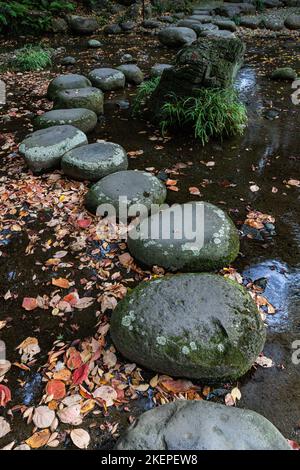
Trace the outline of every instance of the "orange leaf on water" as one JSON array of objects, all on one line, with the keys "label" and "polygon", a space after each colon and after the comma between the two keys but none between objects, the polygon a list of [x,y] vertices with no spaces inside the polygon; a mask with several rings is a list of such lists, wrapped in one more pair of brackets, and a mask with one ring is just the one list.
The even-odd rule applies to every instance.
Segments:
[{"label": "orange leaf on water", "polygon": [[63,399],[66,395],[66,390],[65,385],[61,380],[53,379],[47,383],[46,390],[47,395],[52,396],[54,400],[58,400]]}]

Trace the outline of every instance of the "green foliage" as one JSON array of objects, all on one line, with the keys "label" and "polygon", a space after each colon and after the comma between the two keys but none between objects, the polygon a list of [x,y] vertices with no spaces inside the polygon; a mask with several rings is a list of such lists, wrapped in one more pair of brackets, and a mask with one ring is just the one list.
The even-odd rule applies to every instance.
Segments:
[{"label": "green foliage", "polygon": [[52,52],[50,49],[46,49],[39,45],[27,45],[17,51],[16,55],[12,62],[13,69],[20,71],[34,71],[45,68],[52,65],[52,61],[51,58]]},{"label": "green foliage", "polygon": [[262,12],[266,9],[265,8],[264,0],[255,0],[255,4],[256,8],[257,11]]},{"label": "green foliage", "polygon": [[0,0],[0,33],[30,32],[35,34],[40,33],[47,29],[50,24],[52,17],[61,13],[73,11],[75,7],[74,3],[67,0],[23,0],[15,1],[13,0],[9,2]]},{"label": "green foliage", "polygon": [[179,98],[174,95],[170,96],[170,100],[163,106],[162,113],[164,117],[161,123],[161,127],[163,134],[169,128],[178,127],[193,126],[195,137],[201,140],[203,145],[208,142],[210,137],[221,137],[224,135],[241,135],[247,123],[247,112],[245,107],[238,99],[236,91],[232,89],[215,89],[203,88],[197,92],[195,96],[187,98]]},{"label": "green foliage", "polygon": [[240,15],[234,15],[234,17],[232,19],[237,26],[240,26],[241,20],[241,19]]},{"label": "green foliage", "polygon": [[141,112],[143,107],[146,103],[149,98],[153,93],[157,87],[159,83],[160,79],[160,77],[156,77],[151,79],[143,82],[138,86],[137,93],[135,97],[133,102],[132,109],[133,115],[137,115]]}]

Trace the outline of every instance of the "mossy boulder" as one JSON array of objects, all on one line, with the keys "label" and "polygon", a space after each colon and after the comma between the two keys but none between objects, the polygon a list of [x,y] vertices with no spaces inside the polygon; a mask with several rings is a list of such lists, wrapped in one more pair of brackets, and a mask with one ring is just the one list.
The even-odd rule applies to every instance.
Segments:
[{"label": "mossy boulder", "polygon": [[88,109],[82,108],[76,108],[74,109],[66,109],[52,110],[43,114],[35,119],[35,124],[38,129],[46,128],[58,125],[64,125],[68,124],[73,126],[77,128],[86,133],[92,131],[96,127],[97,123],[97,115],[92,111]]},{"label": "mossy boulder", "polygon": [[239,237],[237,229],[229,217],[219,208],[209,203],[203,202],[194,202],[181,205],[175,205],[156,213],[145,219],[135,228],[129,232],[128,245],[131,254],[139,261],[148,266],[159,265],[171,271],[208,271],[221,268],[230,263],[236,258],[239,252]]},{"label": "mossy boulder", "polygon": [[85,76],[76,74],[67,74],[63,75],[60,75],[53,79],[50,83],[48,87],[47,94],[48,98],[53,101],[55,98],[56,94],[60,91],[68,89],[76,89],[83,88],[91,86],[91,82]]},{"label": "mossy boulder", "polygon": [[154,371],[174,376],[188,377],[213,382],[239,378],[249,370],[263,348],[265,340],[265,328],[255,304],[247,290],[235,282],[217,275],[204,273],[190,273],[164,277],[142,283],[132,291],[120,302],[113,313],[110,330],[115,347],[128,359]]},{"label": "mossy boulder", "polygon": [[116,449],[120,451],[137,450],[161,450],[165,451],[208,450],[292,450],[287,441],[274,425],[263,416],[251,410],[235,408],[216,403],[201,401],[178,400],[171,403],[160,406],[141,415],[127,430],[117,443]]},{"label": "mossy boulder", "polygon": [[104,106],[104,96],[102,91],[97,88],[93,87],[84,87],[86,88],[72,89],[68,89],[60,91],[55,95],[54,106],[55,109],[70,108],[83,108],[88,109],[92,111],[98,115],[103,114]]},{"label": "mossy boulder", "polygon": [[284,68],[279,68],[272,72],[271,77],[274,80],[283,80],[292,81],[296,80],[297,76],[297,72],[293,69],[290,67],[282,67]]}]

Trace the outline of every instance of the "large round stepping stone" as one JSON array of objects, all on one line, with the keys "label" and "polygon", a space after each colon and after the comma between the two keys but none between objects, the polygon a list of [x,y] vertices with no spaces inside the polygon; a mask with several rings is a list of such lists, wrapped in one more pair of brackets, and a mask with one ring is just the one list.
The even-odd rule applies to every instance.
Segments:
[{"label": "large round stepping stone", "polygon": [[151,69],[150,73],[152,77],[159,77],[163,74],[164,70],[165,70],[173,68],[173,66],[169,64],[155,64],[155,65],[151,67]]},{"label": "large round stepping stone", "polygon": [[265,328],[255,304],[247,290],[235,282],[218,275],[203,273],[189,273],[169,276],[141,283],[122,300],[113,312],[110,331],[116,348],[128,359],[152,370],[172,376],[188,377],[206,381],[215,381],[234,380],[243,375],[249,370],[262,350],[265,342]]},{"label": "large round stepping stone", "polygon": [[[136,204],[141,204],[149,211],[152,204],[161,204],[165,201],[166,195],[166,189],[164,184],[154,176],[146,172],[129,170],[131,171],[123,171],[107,176],[91,187],[87,195],[85,203],[87,208],[92,212],[96,213],[98,205],[109,204],[113,205],[117,212],[119,211],[119,197],[127,197],[128,208]],[[129,212],[129,216],[135,216]]]},{"label": "large round stepping stone", "polygon": [[217,25],[211,23],[207,23],[201,24],[201,23],[199,24],[195,24],[191,26],[191,30],[192,29],[196,32],[197,36],[202,36],[208,31],[216,31],[219,29]]},{"label": "large round stepping stone", "polygon": [[119,89],[124,88],[125,84],[125,77],[124,73],[119,70],[110,68],[99,68],[94,70],[89,73],[89,78],[95,87],[99,88],[104,91],[110,91]]},{"label": "large round stepping stone", "polygon": [[62,156],[71,149],[87,144],[88,142],[85,134],[74,126],[68,125],[63,125],[59,126],[54,126],[49,128],[36,131],[30,135],[20,144],[19,149],[20,153],[23,155],[28,166],[34,173],[39,173],[45,170],[51,169],[59,167]]},{"label": "large round stepping stone", "polygon": [[53,101],[55,98],[56,94],[60,91],[68,89],[76,89],[83,88],[91,86],[91,82],[84,76],[76,74],[68,74],[64,75],[61,75],[53,79],[50,83],[48,87],[47,95],[49,99]]},{"label": "large round stepping stone", "polygon": [[299,30],[300,28],[300,15],[299,15],[294,14],[287,17],[284,24],[285,24],[286,27],[292,30]]},{"label": "large round stepping stone", "polygon": [[123,64],[116,68],[125,75],[127,81],[136,85],[138,85],[143,82],[144,78],[144,74],[138,66],[134,64]]},{"label": "large round stepping stone", "polygon": [[213,402],[177,400],[177,401],[161,406],[142,414],[117,442],[116,449],[121,451],[134,450],[174,450],[178,451],[195,450],[291,450],[287,441],[274,425],[263,416],[251,410],[228,407]]},{"label": "large round stepping stone", "polygon": [[62,157],[61,165],[63,172],[69,177],[80,180],[84,180],[97,181],[110,174],[115,172],[127,169],[128,165],[127,153],[120,145],[108,142],[101,142],[79,147],[68,152]]},{"label": "large round stepping stone", "polygon": [[237,26],[234,21],[226,20],[217,20],[213,23],[216,25],[217,25],[220,30],[227,30],[233,32],[234,32],[237,30]]},{"label": "large round stepping stone", "polygon": [[191,28],[181,27],[166,27],[168,28],[161,29],[158,34],[159,41],[164,45],[171,47],[180,47],[185,45],[189,45],[194,42],[197,38],[197,34]]},{"label": "large round stepping stone", "polygon": [[129,232],[128,245],[130,251],[137,260],[149,266],[158,265],[172,271],[178,270],[191,271],[207,271],[221,268],[230,263],[236,258],[239,252],[239,237],[238,232],[230,218],[219,208],[209,203],[203,202],[192,202],[182,205],[175,205],[145,219],[137,226],[136,231]]},{"label": "large round stepping stone", "polygon": [[97,88],[93,87],[85,87],[87,88],[72,89],[68,89],[60,91],[56,94],[54,102],[54,106],[56,109],[63,108],[85,108],[90,110],[94,112],[98,115],[103,114],[104,100],[104,96],[102,91]]},{"label": "large round stepping stone", "polygon": [[69,124],[74,126],[84,132],[87,133],[91,131],[96,127],[97,123],[97,117],[96,113],[88,109],[80,108],[73,109],[64,109],[54,110],[47,112],[40,116],[36,117],[35,123],[38,129],[46,128],[54,126],[61,125]]}]

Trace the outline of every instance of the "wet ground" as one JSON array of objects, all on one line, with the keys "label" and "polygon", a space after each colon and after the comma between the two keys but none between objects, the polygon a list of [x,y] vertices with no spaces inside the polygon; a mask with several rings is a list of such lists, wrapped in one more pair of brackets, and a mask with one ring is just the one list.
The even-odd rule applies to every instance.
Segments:
[{"label": "wet ground", "polygon": [[[240,256],[233,266],[247,279],[253,281],[264,278],[265,288],[264,294],[276,309],[276,313],[267,316],[268,336],[264,354],[275,362],[275,367],[253,369],[239,384],[242,394],[241,406],[257,411],[272,421],[287,438],[300,441],[300,366],[292,363],[293,341],[300,340],[300,229],[299,187],[286,184],[291,179],[299,180],[300,170],[299,131],[300,127],[300,107],[291,102],[291,83],[272,82],[267,76],[275,67],[289,65],[300,71],[300,41],[292,37],[255,39],[248,35],[245,39],[248,46],[245,63],[237,78],[236,85],[249,110],[249,125],[243,137],[212,142],[204,148],[187,133],[176,133],[163,140],[158,131],[149,124],[131,117],[127,102],[131,103],[135,91],[134,87],[106,97],[105,114],[103,120],[89,137],[90,142],[100,139],[108,139],[121,145],[128,151],[144,150],[142,154],[130,159],[130,169],[150,168],[163,179],[165,175],[178,179],[178,192],[168,191],[168,204],[201,199],[217,204],[229,213],[240,228],[249,210],[257,210],[275,217],[276,235],[268,240],[260,241],[243,237]],[[51,218],[50,211],[44,210],[31,222],[32,234],[41,231],[39,245],[33,254],[24,257],[24,251],[28,243],[28,233],[15,234],[11,243],[1,243],[0,288],[0,320],[9,318],[10,328],[2,330],[1,338],[6,342],[8,357],[12,362],[18,359],[15,347],[27,336],[38,335],[45,362],[47,353],[55,339],[72,340],[92,335],[96,322],[91,308],[85,311],[83,317],[76,312],[68,323],[46,313],[42,315],[34,313],[25,317],[20,301],[25,295],[32,297],[49,292],[49,274],[42,265],[50,256],[44,245],[53,235],[50,227],[45,228],[45,222]],[[61,72],[87,72],[97,66],[116,66],[123,53],[131,53],[145,72],[149,72],[151,66],[158,62],[170,62],[174,53],[160,46],[154,38],[131,36],[125,38],[101,39],[103,46],[99,51],[88,50],[83,39],[56,38],[50,42],[52,47],[64,46],[67,50],[61,55],[74,55],[77,59],[76,65],[69,67],[55,66],[53,70],[35,74],[38,83],[44,84],[51,77]],[[25,109],[30,113],[48,106],[39,91],[33,93],[26,74],[8,83],[9,101],[3,115],[11,108]],[[21,402],[31,406],[42,393],[41,375],[33,374],[30,380],[24,371],[15,370],[10,380],[26,380],[22,395],[14,398],[16,404]],[[21,112],[20,117],[12,116],[1,125],[1,132],[13,133],[17,143],[26,135],[31,116]],[[83,276],[77,270],[81,260],[70,252],[66,260],[72,264],[71,270],[75,280]],[[98,430],[99,446],[111,446],[110,438]],[[120,420],[125,424],[127,418],[121,411],[106,418],[111,421]],[[199,187],[202,196],[191,196],[188,187]],[[30,434],[20,425],[17,442]],[[9,290],[20,299],[3,300],[3,296]],[[186,167],[169,172],[178,162],[187,163]],[[134,414],[141,412],[145,403],[141,400],[141,406],[135,406]],[[274,109],[277,115],[275,119],[267,119]],[[256,184],[260,189],[254,193],[249,189]],[[127,282],[128,286],[136,284],[136,278]],[[87,278],[96,274],[83,272]],[[214,166],[206,166],[206,162],[213,162]]]}]

